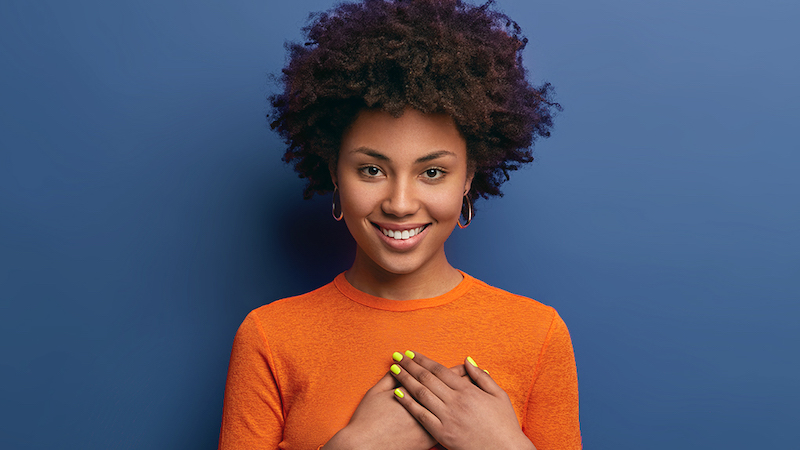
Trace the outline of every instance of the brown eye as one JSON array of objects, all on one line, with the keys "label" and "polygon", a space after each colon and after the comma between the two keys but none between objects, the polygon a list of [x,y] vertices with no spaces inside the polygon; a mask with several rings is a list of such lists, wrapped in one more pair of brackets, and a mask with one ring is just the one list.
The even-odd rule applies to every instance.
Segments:
[{"label": "brown eye", "polygon": [[368,176],[373,177],[380,175],[381,171],[378,167],[372,166],[368,166],[360,169],[362,173]]},{"label": "brown eye", "polygon": [[425,171],[425,176],[430,179],[433,179],[441,177],[443,175],[443,171],[439,169],[432,168]]}]

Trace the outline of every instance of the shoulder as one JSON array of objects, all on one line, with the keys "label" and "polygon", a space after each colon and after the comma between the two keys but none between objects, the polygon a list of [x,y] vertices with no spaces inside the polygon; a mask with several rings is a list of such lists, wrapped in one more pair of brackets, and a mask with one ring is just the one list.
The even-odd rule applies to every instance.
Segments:
[{"label": "shoulder", "polygon": [[337,300],[341,295],[333,282],[329,283],[314,290],[306,293],[276,300],[255,309],[249,314],[258,317],[273,316],[290,313],[295,315],[309,309],[311,310],[318,309],[325,304]]},{"label": "shoulder", "polygon": [[241,327],[254,326],[263,330],[274,330],[278,331],[296,328],[315,320],[324,317],[325,313],[334,309],[336,304],[342,304],[342,295],[335,286],[332,282],[310,292],[277,300],[252,310],[244,320]]},{"label": "shoulder", "polygon": [[555,319],[558,315],[554,308],[531,298],[521,295],[509,292],[500,288],[488,284],[471,276],[472,280],[472,285],[467,295],[478,301],[487,303],[492,309],[501,310],[506,310],[512,313],[524,313],[528,315],[532,314],[543,319]]}]

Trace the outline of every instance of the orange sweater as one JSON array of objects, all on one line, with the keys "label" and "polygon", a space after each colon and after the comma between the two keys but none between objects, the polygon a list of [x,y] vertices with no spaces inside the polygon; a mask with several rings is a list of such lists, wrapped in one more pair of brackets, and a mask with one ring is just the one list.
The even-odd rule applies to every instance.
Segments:
[{"label": "orange sweater", "polygon": [[[228,372],[219,449],[316,449],[346,425],[363,396],[389,369],[392,352],[410,349],[420,352],[448,367],[463,363],[465,357],[470,354],[509,395],[524,432],[539,450],[568,450],[581,448],[578,412],[578,386],[572,346],[566,326],[554,309],[530,299],[497,289],[467,275],[457,287],[442,296],[427,299],[396,301],[375,297],[356,290],[341,273],[334,281],[310,293],[277,301],[254,310],[246,318],[236,334]],[[359,361],[347,370],[331,370],[331,360]]]}]

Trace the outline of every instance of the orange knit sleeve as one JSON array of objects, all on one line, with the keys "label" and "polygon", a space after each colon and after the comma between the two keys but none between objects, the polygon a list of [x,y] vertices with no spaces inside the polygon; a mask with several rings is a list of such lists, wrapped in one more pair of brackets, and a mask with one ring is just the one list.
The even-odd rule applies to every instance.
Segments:
[{"label": "orange knit sleeve", "polygon": [[224,405],[219,444],[219,450],[258,449],[277,449],[283,435],[284,422],[278,383],[274,375],[273,360],[261,325],[254,310],[247,316],[238,330],[234,340],[229,367],[224,397]]},{"label": "orange knit sleeve", "polygon": [[577,374],[573,349],[568,329],[555,310],[547,337],[541,351],[534,381],[528,399],[528,412],[524,430],[538,450],[574,450],[582,448],[579,420],[578,389]]}]

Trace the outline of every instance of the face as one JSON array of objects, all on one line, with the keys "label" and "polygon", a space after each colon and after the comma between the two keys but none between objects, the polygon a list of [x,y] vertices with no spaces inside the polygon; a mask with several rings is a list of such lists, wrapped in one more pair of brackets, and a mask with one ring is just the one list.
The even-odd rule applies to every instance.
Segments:
[{"label": "face", "polygon": [[472,177],[468,170],[466,143],[450,117],[444,114],[427,114],[408,108],[399,119],[383,111],[363,110],[343,137],[337,167],[333,177],[339,188],[342,210],[347,226],[359,246],[354,267],[366,267],[379,272],[402,275],[424,271],[430,274],[449,268],[444,252],[444,243],[454,228],[460,215],[463,196],[469,189]]}]

